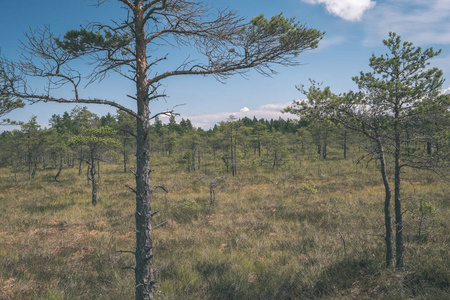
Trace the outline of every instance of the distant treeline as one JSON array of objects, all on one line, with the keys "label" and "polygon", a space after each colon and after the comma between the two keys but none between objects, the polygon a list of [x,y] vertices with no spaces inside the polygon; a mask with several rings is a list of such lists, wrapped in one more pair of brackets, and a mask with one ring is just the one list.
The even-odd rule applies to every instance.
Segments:
[{"label": "distant treeline", "polygon": [[[149,141],[151,148],[151,155],[156,156],[170,157],[174,167],[192,172],[201,169],[208,170],[209,166],[214,165],[236,176],[239,168],[254,166],[265,166],[271,168],[277,168],[289,163],[293,160],[300,161],[302,155],[306,154],[314,158],[326,159],[330,156],[347,159],[352,151],[361,157],[370,158],[371,149],[374,145],[352,132],[330,121],[312,121],[285,119],[269,120],[245,117],[239,120],[232,116],[208,130],[194,127],[189,119],[182,119],[178,123],[173,115],[165,125],[159,118],[155,118],[149,134]],[[20,129],[0,133],[0,167],[10,167],[15,174],[27,172],[31,179],[40,168],[53,168],[57,171],[56,180],[64,167],[78,168],[81,176],[85,165],[90,172],[93,166],[97,166],[96,175],[100,174],[100,162],[117,164],[125,172],[134,167],[135,141],[136,130],[135,119],[124,112],[118,111],[116,115],[109,114],[100,117],[90,111],[85,107],[77,107],[61,115],[53,115],[49,122],[51,126],[47,129],[41,129],[34,116],[27,123],[19,123]],[[430,154],[438,150],[438,146],[423,142],[408,143],[408,151],[418,151]]]}]

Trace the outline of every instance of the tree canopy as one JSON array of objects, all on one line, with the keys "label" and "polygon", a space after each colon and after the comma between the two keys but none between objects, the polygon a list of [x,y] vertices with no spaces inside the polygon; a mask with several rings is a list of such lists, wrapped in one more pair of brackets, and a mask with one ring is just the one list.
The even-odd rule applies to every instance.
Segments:
[{"label": "tree canopy", "polygon": [[[23,107],[25,104],[20,98],[14,99],[16,100],[11,100],[9,96],[0,96],[0,117],[1,117],[7,114],[13,110],[17,108]],[[1,123],[1,119],[0,121]]]}]

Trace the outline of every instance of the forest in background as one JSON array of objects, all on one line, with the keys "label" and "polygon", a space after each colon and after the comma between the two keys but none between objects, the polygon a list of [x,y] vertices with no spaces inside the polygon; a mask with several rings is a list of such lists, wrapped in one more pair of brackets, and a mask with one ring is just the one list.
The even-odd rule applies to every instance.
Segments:
[{"label": "forest in background", "polygon": [[[166,125],[157,117],[150,129],[149,135],[151,155],[159,154],[164,157],[170,157],[173,164],[172,168],[180,170],[208,172],[209,165],[222,165],[222,170],[235,176],[240,169],[246,169],[257,166],[276,168],[300,159],[300,155],[308,153],[309,157],[326,160],[331,150],[333,157],[347,159],[350,151],[353,162],[377,162],[377,146],[360,135],[335,122],[320,120],[296,120],[288,119],[268,120],[244,117],[238,120],[232,115],[225,121],[219,123],[209,130],[193,127],[189,119],[182,119],[178,124],[173,114]],[[98,116],[84,107],[77,106],[69,112],[59,115],[53,115],[49,122],[50,128],[41,128],[34,116],[27,122],[19,122],[20,129],[0,133],[0,166],[10,168],[13,177],[25,172],[32,179],[39,170],[54,169],[56,181],[64,168],[77,168],[80,175],[87,166],[94,165],[97,169],[101,163],[120,164],[124,173],[135,167],[135,124],[134,118],[119,110],[113,115]],[[434,157],[444,164],[448,163],[449,146],[445,128],[449,125],[444,120],[427,129],[429,137],[415,138],[413,128],[405,130],[403,141],[407,153],[413,157],[425,156]],[[429,167],[432,172],[438,169]]]},{"label": "forest in background", "polygon": [[[331,122],[311,122],[286,119],[271,120],[243,118],[238,120],[233,116],[208,130],[193,127],[189,119],[177,123],[173,114],[166,125],[157,117],[150,129],[151,153],[169,157],[176,163],[175,168],[191,171],[202,170],[207,171],[210,164],[221,162],[225,171],[236,175],[238,169],[256,165],[274,168],[289,163],[288,153],[297,153],[314,152],[320,157],[326,160],[330,146],[345,159],[354,134]],[[99,163],[120,163],[124,172],[136,163],[132,159],[135,153],[135,126],[133,118],[120,111],[115,115],[108,114],[100,117],[90,111],[85,107],[77,107],[62,115],[53,115],[49,121],[50,128],[41,128],[33,116],[27,123],[19,122],[20,129],[1,133],[1,166],[10,168],[14,174],[26,172],[29,178],[33,177],[39,169],[55,169],[56,181],[63,168],[79,168],[80,175],[86,164]],[[359,144],[357,151],[361,152],[363,145]],[[426,147],[426,143],[415,147]]]}]

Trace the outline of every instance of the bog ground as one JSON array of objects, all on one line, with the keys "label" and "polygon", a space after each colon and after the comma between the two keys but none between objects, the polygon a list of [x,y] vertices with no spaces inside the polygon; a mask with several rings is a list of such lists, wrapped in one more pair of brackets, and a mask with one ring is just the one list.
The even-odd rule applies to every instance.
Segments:
[{"label": "bog ground", "polygon": [[[383,186],[376,166],[372,163],[367,166],[332,157],[326,161],[304,156],[280,168],[268,168],[257,165],[242,167],[235,178],[225,171],[223,163],[211,164],[207,171],[188,172],[170,162],[170,157],[153,157],[153,185],[163,185],[169,190],[168,194],[158,188],[153,195],[153,208],[159,209],[154,225],[163,224],[154,231],[155,245],[155,269],[158,281],[157,299],[448,299],[450,271],[449,242],[449,184],[432,173],[407,173],[404,186],[406,268],[400,272],[384,267],[383,213]],[[134,295],[133,255],[124,251],[134,251],[134,196],[124,185],[133,186],[132,173],[122,173],[120,165],[106,164],[102,166],[98,206],[92,207],[90,189],[85,176],[78,176],[77,169],[64,169],[57,183],[53,178],[56,170],[40,170],[31,181],[24,172],[15,179],[9,168],[1,169],[0,192],[0,299],[132,299]],[[210,207],[210,181],[218,177],[224,178],[222,184],[216,188],[216,204]],[[432,210],[425,210],[423,203],[431,204]]]}]

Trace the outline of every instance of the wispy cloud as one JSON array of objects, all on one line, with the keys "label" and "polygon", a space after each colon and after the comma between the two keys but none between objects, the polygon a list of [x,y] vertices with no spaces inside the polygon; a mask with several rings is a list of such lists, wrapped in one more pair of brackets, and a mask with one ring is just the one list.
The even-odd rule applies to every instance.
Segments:
[{"label": "wispy cloud", "polygon": [[313,4],[324,4],[328,12],[341,18],[348,21],[360,21],[365,12],[369,10],[375,6],[375,2],[370,0],[302,0],[303,2]]},{"label": "wispy cloud", "polygon": [[[189,119],[194,127],[199,127],[204,129],[208,129],[212,127],[216,124],[222,121],[226,121],[231,115],[239,119],[246,117],[252,118],[255,117],[258,119],[269,119],[288,118],[293,119],[297,116],[290,114],[284,114],[280,111],[293,103],[288,101],[287,103],[267,104],[260,106],[255,109],[244,107],[238,111],[221,112],[217,113],[194,115],[183,115],[178,118]],[[161,118],[164,123],[164,118]]]},{"label": "wispy cloud", "polygon": [[[21,128],[21,126],[19,125],[12,125],[0,124],[0,128],[0,133],[6,131],[20,130]],[[37,125],[39,125],[41,129],[46,129],[51,128],[51,125],[48,123],[40,123]],[[0,123],[1,123],[2,120],[0,118]]]},{"label": "wispy cloud", "polygon": [[368,46],[379,45],[382,39],[387,37],[388,32],[392,31],[402,36],[403,39],[414,43],[427,44],[450,44],[450,26],[448,26],[450,22],[450,1],[446,0],[390,0],[379,4],[371,12],[368,16],[365,23],[367,35],[363,43]]},{"label": "wispy cloud", "polygon": [[441,91],[442,94],[450,94],[450,86],[447,86],[449,87]]}]

